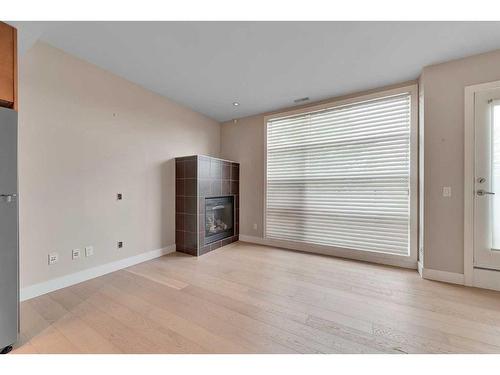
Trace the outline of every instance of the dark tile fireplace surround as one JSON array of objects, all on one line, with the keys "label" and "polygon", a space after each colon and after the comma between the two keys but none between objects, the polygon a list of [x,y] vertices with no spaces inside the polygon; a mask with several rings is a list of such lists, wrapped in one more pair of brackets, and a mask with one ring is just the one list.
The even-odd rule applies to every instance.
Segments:
[{"label": "dark tile fireplace surround", "polygon": [[239,234],[239,163],[201,155],[175,158],[176,172],[176,247],[177,251],[195,256],[199,256],[238,240]]}]

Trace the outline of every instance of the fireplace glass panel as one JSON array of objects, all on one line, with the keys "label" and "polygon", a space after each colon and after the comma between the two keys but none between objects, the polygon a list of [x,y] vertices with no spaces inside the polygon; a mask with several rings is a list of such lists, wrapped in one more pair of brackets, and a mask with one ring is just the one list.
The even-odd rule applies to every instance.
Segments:
[{"label": "fireplace glass panel", "polygon": [[228,196],[224,197],[205,198],[205,243],[206,244],[229,237],[234,235],[234,196]]}]

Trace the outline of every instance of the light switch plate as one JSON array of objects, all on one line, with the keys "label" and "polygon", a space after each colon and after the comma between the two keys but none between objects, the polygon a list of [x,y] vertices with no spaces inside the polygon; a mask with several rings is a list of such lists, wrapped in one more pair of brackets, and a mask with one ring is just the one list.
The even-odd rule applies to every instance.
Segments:
[{"label": "light switch plate", "polygon": [[73,249],[72,252],[72,259],[75,260],[80,258],[81,257],[81,253],[80,249]]},{"label": "light switch plate", "polygon": [[94,254],[94,250],[92,246],[89,246],[85,247],[85,256],[88,257],[93,255]]},{"label": "light switch plate", "polygon": [[58,262],[58,253],[54,252],[48,254],[48,264],[51,265],[52,265]]}]

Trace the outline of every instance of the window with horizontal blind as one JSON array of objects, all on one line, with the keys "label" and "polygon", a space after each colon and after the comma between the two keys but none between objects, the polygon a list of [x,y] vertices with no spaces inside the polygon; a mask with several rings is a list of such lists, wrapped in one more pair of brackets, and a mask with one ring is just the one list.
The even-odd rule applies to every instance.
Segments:
[{"label": "window with horizontal blind", "polygon": [[410,92],[377,98],[290,116],[272,118],[267,121],[267,133],[265,225],[265,236],[270,239],[299,242],[340,248],[409,256],[411,227],[410,202],[411,157],[412,97]]}]

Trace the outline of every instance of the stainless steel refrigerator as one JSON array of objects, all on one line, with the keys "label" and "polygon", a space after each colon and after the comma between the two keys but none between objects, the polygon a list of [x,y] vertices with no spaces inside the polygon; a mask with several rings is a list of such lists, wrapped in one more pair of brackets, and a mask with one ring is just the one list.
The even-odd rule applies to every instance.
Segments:
[{"label": "stainless steel refrigerator", "polygon": [[2,354],[10,351],[12,345],[17,341],[19,322],[19,282],[18,219],[18,184],[17,161],[18,130],[17,123],[17,112],[4,108],[0,108],[0,350]]}]

